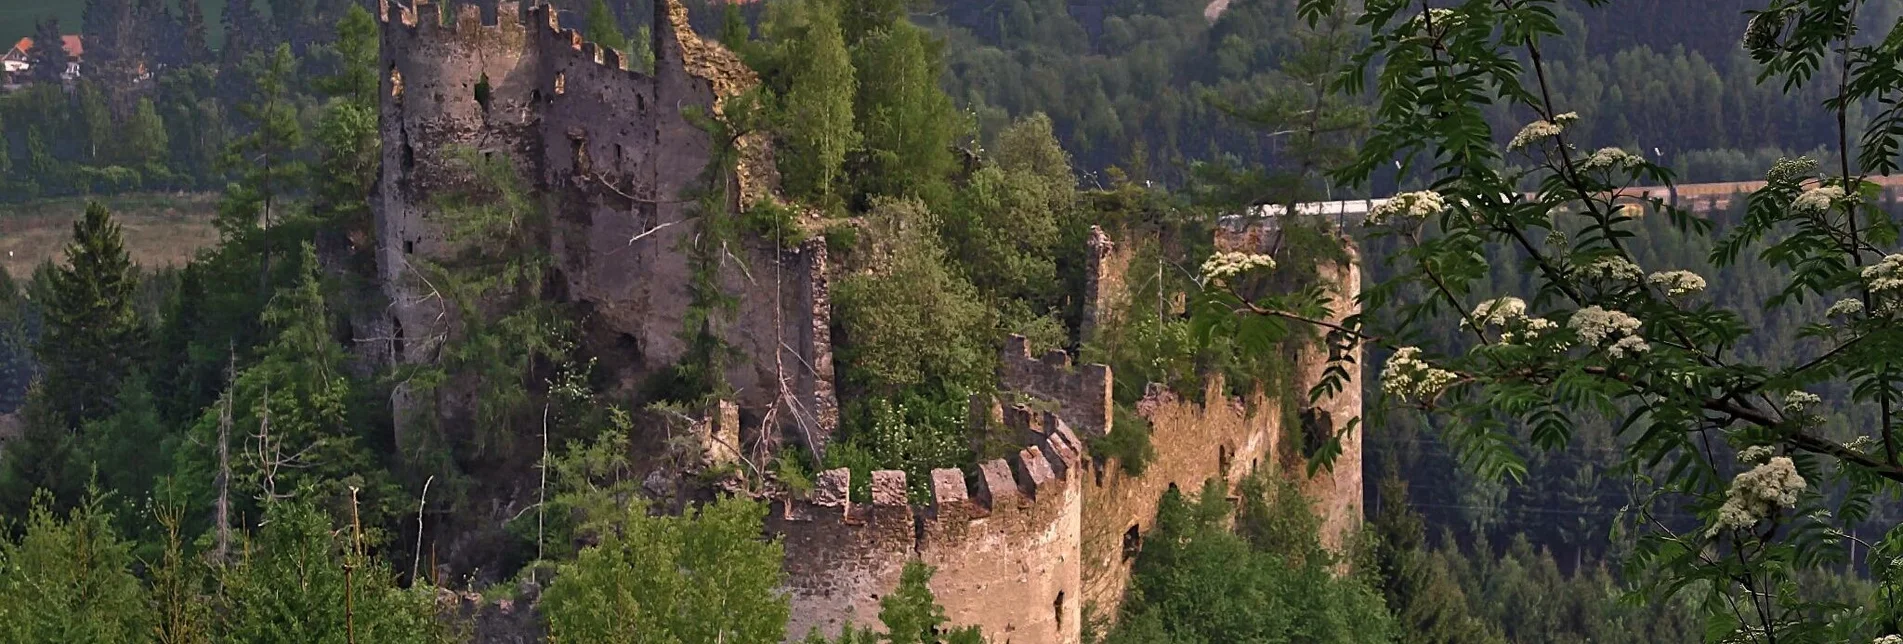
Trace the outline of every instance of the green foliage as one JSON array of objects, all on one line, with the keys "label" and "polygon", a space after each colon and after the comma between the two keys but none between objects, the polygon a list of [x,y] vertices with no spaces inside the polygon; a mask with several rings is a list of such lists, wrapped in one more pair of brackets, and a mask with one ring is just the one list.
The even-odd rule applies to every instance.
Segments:
[{"label": "green foliage", "polygon": [[1113,428],[1106,435],[1089,440],[1088,446],[1093,457],[1099,459],[1115,459],[1125,474],[1132,477],[1140,477],[1157,454],[1152,441],[1152,428],[1149,421],[1121,402],[1114,407]]},{"label": "green foliage", "polygon": [[1195,499],[1185,499],[1173,489],[1165,495],[1154,527],[1145,537],[1133,569],[1132,586],[1118,626],[1105,642],[1171,641],[1175,642],[1299,641],[1304,642],[1386,642],[1394,636],[1394,627],[1378,591],[1357,575],[1337,576],[1334,557],[1319,545],[1314,519],[1298,492],[1264,484],[1248,486],[1238,534],[1230,528],[1232,509],[1222,484],[1212,480]]},{"label": "green foliage", "polygon": [[937,204],[954,163],[952,142],[963,129],[950,99],[937,84],[941,66],[937,45],[923,29],[902,21],[871,31],[853,46],[853,66],[859,73],[855,118],[861,129],[866,159],[858,191],[867,196],[918,197]]},{"label": "green foliage", "polygon": [[627,51],[629,42],[620,29],[616,18],[604,0],[594,0],[588,6],[584,22],[583,36],[586,41],[595,43],[601,46],[621,51]]},{"label": "green foliage", "polygon": [[971,467],[975,461],[968,434],[965,399],[956,397],[939,400],[908,394],[894,400],[875,398],[863,400],[851,411],[844,439],[828,447],[825,456],[828,467],[846,467],[852,470],[852,496],[870,502],[871,471],[884,469],[902,470],[907,474],[908,494],[913,502],[924,504],[931,502],[931,470],[940,468]]},{"label": "green foliage", "polygon": [[683,516],[651,516],[643,502],[628,503],[615,521],[615,529],[603,532],[599,543],[581,551],[574,562],[562,565],[557,577],[542,596],[540,607],[547,618],[552,642],[637,642],[660,641],[713,642],[772,642],[782,638],[789,612],[787,598],[778,591],[783,580],[781,544],[760,539],[765,506],[754,501],[721,499]]},{"label": "green foliage", "polygon": [[227,190],[216,224],[225,239],[241,238],[271,227],[285,217],[283,199],[303,188],[308,169],[298,155],[305,139],[292,94],[297,62],[287,43],[270,54],[257,53],[246,59],[245,65],[252,75],[255,91],[250,101],[239,106],[239,112],[253,127],[251,132],[232,141],[223,161],[226,166],[238,171],[239,181]]},{"label": "green foliage", "polygon": [[887,395],[907,390],[927,392],[982,391],[990,388],[995,355],[992,313],[969,283],[948,266],[935,232],[937,222],[923,204],[915,200],[881,200],[868,215],[871,271],[841,276],[834,291],[835,320],[843,327],[846,340],[840,350],[846,380],[861,390]]},{"label": "green foliage", "polygon": [[17,541],[0,541],[0,640],[15,642],[142,642],[154,619],[138,579],[132,574],[132,546],[114,531],[112,514],[103,507],[103,498],[94,492],[62,517],[53,508],[53,498],[39,494],[24,517],[25,535]]},{"label": "green foliage", "polygon": [[1380,481],[1381,507],[1371,523],[1376,540],[1374,562],[1382,581],[1382,590],[1388,605],[1403,633],[1402,641],[1414,644],[1504,643],[1504,639],[1491,624],[1469,611],[1469,598],[1444,562],[1427,549],[1422,519],[1407,508],[1406,483],[1391,477]]},{"label": "green foliage", "polygon": [[69,422],[80,423],[105,417],[113,411],[109,401],[116,399],[120,383],[126,378],[139,354],[145,330],[132,301],[138,281],[124,246],[120,228],[103,206],[93,202],[82,219],[73,224],[73,239],[67,246],[68,265],[53,268],[46,292],[37,293],[46,329],[34,351],[45,372],[43,390],[54,410]]},{"label": "green foliage", "polygon": [[1059,235],[1059,224],[1077,199],[1068,157],[1057,144],[1048,118],[1039,113],[1021,120],[1001,135],[997,163],[973,172],[941,223],[950,254],[979,290],[995,300],[1017,300],[1037,314],[1056,305],[1060,295],[1052,288],[1057,284],[1054,251]]},{"label": "green foliage", "polygon": [[257,537],[246,545],[247,555],[231,567],[218,571],[219,595],[218,629],[221,640],[259,642],[289,641],[338,643],[347,641],[413,643],[447,641],[436,618],[433,591],[422,584],[410,589],[398,588],[388,566],[366,557],[361,536],[353,531],[334,532],[330,519],[310,504],[289,502],[270,505]]},{"label": "green foliage", "polygon": [[777,158],[790,192],[823,205],[835,204],[846,177],[841,170],[848,153],[859,145],[860,135],[854,124],[854,101],[857,83],[834,3],[828,0],[805,0],[774,16],[788,24],[775,25],[773,35],[781,40],[782,60],[791,63],[787,88],[779,107],[784,148]]}]

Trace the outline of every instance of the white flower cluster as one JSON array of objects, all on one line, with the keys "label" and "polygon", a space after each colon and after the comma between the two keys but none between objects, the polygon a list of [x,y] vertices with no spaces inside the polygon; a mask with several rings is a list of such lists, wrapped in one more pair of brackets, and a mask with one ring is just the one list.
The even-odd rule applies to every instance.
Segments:
[{"label": "white flower cluster", "polygon": [[1893,634],[1889,635],[1885,635],[1874,640],[1873,640],[1871,644],[1903,644],[1903,635],[1898,635]]},{"label": "white flower cluster", "polygon": [[1807,215],[1821,214],[1829,210],[1835,202],[1844,198],[1845,194],[1844,189],[1838,186],[1827,186],[1809,189],[1797,197],[1793,202],[1791,208],[1794,214]]},{"label": "white flower cluster", "polygon": [[1795,506],[1798,494],[1806,488],[1806,482],[1798,473],[1790,457],[1777,456],[1736,476],[1727,492],[1727,499],[1720,509],[1717,523],[1707,531],[1707,537],[1725,529],[1746,528],[1776,512],[1778,508],[1790,508]]},{"label": "white flower cluster", "polygon": [[1783,408],[1786,413],[1793,414],[1798,414],[1811,407],[1820,403],[1821,399],[1818,395],[1803,391],[1792,391],[1786,394]]},{"label": "white flower cluster", "polygon": [[1445,210],[1445,201],[1437,191],[1417,191],[1398,194],[1372,208],[1364,219],[1364,225],[1375,226],[1398,222],[1403,219],[1417,221],[1437,216]]},{"label": "white flower cluster", "polygon": [[[1482,325],[1492,325],[1503,326],[1511,322],[1525,317],[1526,305],[1520,298],[1508,296],[1485,301],[1476,306],[1472,313],[1471,319]],[[1461,325],[1466,326],[1468,321],[1463,320]]]},{"label": "white flower cluster", "polygon": [[1608,354],[1615,359],[1622,358],[1629,354],[1635,354],[1649,351],[1649,346],[1637,332],[1644,322],[1620,311],[1603,309],[1597,305],[1578,310],[1569,321],[1569,325],[1585,344],[1596,346],[1610,340],[1614,341],[1607,349]]},{"label": "white flower cluster", "polygon": [[1225,252],[1213,255],[1202,265],[1201,270],[1205,277],[1215,283],[1220,283],[1224,280],[1257,269],[1273,269],[1276,264],[1272,257],[1267,255],[1236,252]]},{"label": "white flower cluster", "polygon": [[1424,399],[1433,397],[1457,380],[1458,376],[1452,372],[1435,367],[1420,357],[1420,350],[1417,346],[1400,347],[1388,359],[1381,376],[1383,391],[1387,394],[1405,400],[1411,397]]},{"label": "white flower cluster", "polygon": [[1637,281],[1644,275],[1642,269],[1631,261],[1619,256],[1608,256],[1596,260],[1585,266],[1586,273],[1591,276],[1603,278],[1614,281]]},{"label": "white flower cluster", "polygon": [[1757,464],[1766,462],[1767,460],[1776,455],[1776,451],[1774,447],[1766,445],[1755,445],[1746,447],[1739,451],[1737,458],[1741,463],[1752,464]]},{"label": "white flower cluster", "polygon": [[1903,290],[1903,254],[1893,254],[1885,257],[1877,264],[1866,268],[1862,271],[1861,276],[1870,290],[1874,292],[1881,292]]},{"label": "white flower cluster", "polygon": [[1866,453],[1876,442],[1874,438],[1868,435],[1860,435],[1843,444],[1845,448],[1854,452],[1861,453]]},{"label": "white flower cluster", "polygon": [[1476,306],[1470,317],[1462,320],[1462,328],[1475,324],[1485,327],[1494,326],[1502,328],[1500,339],[1503,343],[1529,342],[1538,339],[1546,332],[1556,328],[1557,324],[1545,318],[1526,316],[1527,304],[1519,298],[1508,296],[1485,301]]},{"label": "white flower cluster", "polygon": [[1590,170],[1631,169],[1644,163],[1642,158],[1617,147],[1605,147],[1595,152],[1581,163],[1582,169]]},{"label": "white flower cluster", "polygon": [[1700,292],[1706,288],[1707,283],[1704,278],[1690,271],[1682,270],[1654,272],[1646,278],[1651,285],[1664,291],[1667,297],[1676,297]]},{"label": "white flower cluster", "polygon": [[1818,169],[1818,160],[1807,156],[1801,156],[1794,159],[1782,158],[1777,161],[1767,173],[1766,178],[1769,183],[1787,183],[1802,180],[1812,175]]},{"label": "white flower cluster", "polygon": [[1861,300],[1853,298],[1845,298],[1834,303],[1827,309],[1826,313],[1827,317],[1851,317],[1863,312],[1864,306]]},{"label": "white flower cluster", "polygon": [[1525,126],[1508,144],[1508,150],[1517,150],[1527,147],[1545,139],[1556,137],[1563,132],[1563,126],[1557,123],[1545,120],[1537,120]]}]

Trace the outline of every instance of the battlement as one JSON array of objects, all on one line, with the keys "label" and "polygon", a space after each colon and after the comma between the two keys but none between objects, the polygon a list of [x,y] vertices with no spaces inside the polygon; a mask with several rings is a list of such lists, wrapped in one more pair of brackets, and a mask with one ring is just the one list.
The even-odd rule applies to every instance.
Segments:
[{"label": "battlement", "polygon": [[1081,491],[1082,443],[1061,418],[1017,404],[1003,414],[1004,422],[1030,441],[1012,455],[979,463],[971,477],[955,467],[932,470],[928,501],[911,504],[906,472],[886,470],[872,472],[870,502],[851,500],[852,474],[844,468],[819,473],[814,489],[803,495],[777,498],[767,519],[768,530],[784,539],[789,594],[794,607],[788,633],[797,639],[812,629],[835,635],[846,622],[877,625],[878,598],[896,588],[905,563],[919,560],[937,569],[931,585],[953,623],[978,625],[990,634],[1016,633],[1026,642],[1077,642],[1081,582],[1076,558]]},{"label": "battlement", "polygon": [[1071,356],[1062,350],[1053,349],[1040,358],[1032,358],[1027,337],[1012,334],[1000,354],[999,377],[1001,389],[1029,395],[1057,403],[1061,417],[1079,432],[1088,436],[1102,436],[1109,432],[1113,424],[1112,373],[1108,365],[1096,364],[1073,366]]}]

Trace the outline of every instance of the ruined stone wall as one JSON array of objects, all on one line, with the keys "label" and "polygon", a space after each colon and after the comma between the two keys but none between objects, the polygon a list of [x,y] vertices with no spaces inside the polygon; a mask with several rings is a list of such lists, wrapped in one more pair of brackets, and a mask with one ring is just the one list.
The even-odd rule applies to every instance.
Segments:
[{"label": "ruined stone wall", "polygon": [[931,503],[921,506],[907,505],[905,473],[894,471],[873,472],[872,503],[853,503],[848,499],[849,473],[843,469],[821,473],[815,490],[805,499],[776,501],[767,529],[784,539],[792,612],[787,635],[794,640],[814,629],[834,635],[847,623],[878,625],[879,600],[896,588],[905,563],[919,560],[937,569],[929,585],[954,625],[978,625],[992,642],[1072,644],[1081,640],[1081,586],[1078,533],[1081,516],[1081,442],[1060,419],[1021,408],[1007,418],[1039,419],[1015,428],[1036,439],[1012,457],[981,463],[971,485],[957,468],[932,471]]},{"label": "ruined stone wall", "polygon": [[1012,334],[1000,356],[999,377],[1002,390],[1017,392],[1043,399],[1057,405],[1063,418],[1083,436],[1102,436],[1110,430],[1114,405],[1111,388],[1111,373],[1108,366],[1099,364],[1073,366],[1070,355],[1062,350],[1053,349],[1040,358],[1032,358],[1027,337]]},{"label": "ruined stone wall", "polygon": [[[418,0],[414,9],[383,0],[382,167],[376,198],[379,276],[391,304],[389,320],[366,324],[376,336],[390,338],[391,357],[398,362],[427,362],[452,332],[440,299],[418,270],[419,259],[441,260],[455,252],[435,214],[435,198],[456,191],[467,178],[452,154],[459,146],[515,159],[550,214],[546,229],[522,233],[546,237],[560,296],[582,308],[582,343],[626,391],[679,362],[687,354],[686,324],[698,304],[690,290],[696,270],[685,248],[705,230],[700,213],[696,199],[708,181],[713,146],[701,123],[719,110],[721,101],[759,82],[733,54],[692,34],[678,1],[656,2],[653,75],[628,70],[621,53],[585,42],[575,30],[562,28],[546,4],[527,9],[506,1],[488,19],[474,6],[459,6],[455,21],[441,25],[441,6]],[[777,407],[780,424],[822,445],[836,425],[824,243],[787,248],[742,234],[715,249],[717,281],[737,305],[715,313],[712,330],[738,351],[726,374],[747,417],[758,420]],[[772,194],[771,155],[764,141],[744,141],[727,211]]]}]

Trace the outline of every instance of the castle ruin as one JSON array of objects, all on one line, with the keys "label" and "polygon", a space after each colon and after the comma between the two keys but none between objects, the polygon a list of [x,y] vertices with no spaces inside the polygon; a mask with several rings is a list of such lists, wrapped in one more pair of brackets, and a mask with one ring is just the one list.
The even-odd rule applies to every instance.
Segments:
[{"label": "castle ruin", "polygon": [[[717,152],[700,120],[758,80],[733,54],[694,35],[678,0],[655,2],[652,73],[627,69],[626,59],[560,26],[551,8],[502,2],[493,16],[464,4],[451,15],[425,0],[408,7],[382,0],[381,173],[374,196],[380,284],[391,305],[372,331],[390,339],[387,360],[399,364],[431,362],[450,332],[446,305],[416,269],[420,262],[447,259],[459,249],[445,223],[433,218],[440,196],[462,189],[462,154],[506,155],[548,205],[551,217],[536,239],[552,256],[557,296],[582,308],[584,341],[625,388],[681,361],[689,348],[681,333],[694,305],[684,244],[700,227],[693,201]],[[846,622],[877,625],[878,600],[896,587],[906,561],[922,561],[938,569],[930,585],[954,624],[980,626],[992,642],[1079,643],[1086,606],[1113,615],[1128,584],[1132,560],[1168,489],[1195,490],[1210,478],[1234,483],[1258,470],[1298,479],[1324,522],[1324,542],[1336,545],[1361,520],[1360,436],[1347,432],[1335,467],[1308,478],[1302,453],[1286,449],[1291,431],[1341,432],[1360,413],[1359,376],[1335,397],[1308,406],[1307,391],[1333,359],[1359,360],[1308,348],[1298,356],[1293,387],[1233,399],[1218,378],[1208,382],[1200,401],[1153,384],[1135,409],[1152,425],[1156,457],[1140,477],[1088,452],[1088,441],[1116,430],[1110,367],[1076,363],[1061,350],[1034,357],[1024,337],[1008,339],[1000,355],[999,389],[1010,400],[973,399],[973,431],[1018,447],[1009,457],[981,462],[974,472],[933,470],[926,502],[911,502],[904,472],[872,472],[870,502],[852,502],[846,470],[823,471],[811,491],[774,498],[767,529],[785,543],[793,639],[812,629],[835,634]],[[723,374],[739,393],[698,426],[712,461],[731,461],[746,426],[762,435],[789,432],[819,452],[837,427],[826,246],[816,239],[790,249],[759,239],[734,244],[715,277],[743,314],[707,323],[738,355]],[[1097,229],[1091,241],[1082,331],[1087,338],[1129,295],[1122,281],[1131,256]],[[734,210],[770,195],[774,181],[765,141],[742,140],[726,207]],[[1360,274],[1352,262],[1320,269],[1345,304],[1358,294]],[[1262,229],[1243,227],[1218,233],[1222,250],[1266,250]],[[1300,402],[1302,427],[1287,426],[1277,404],[1289,396]],[[1354,313],[1349,306],[1337,306],[1336,320]],[[760,428],[764,418],[778,418],[782,426]]]}]

